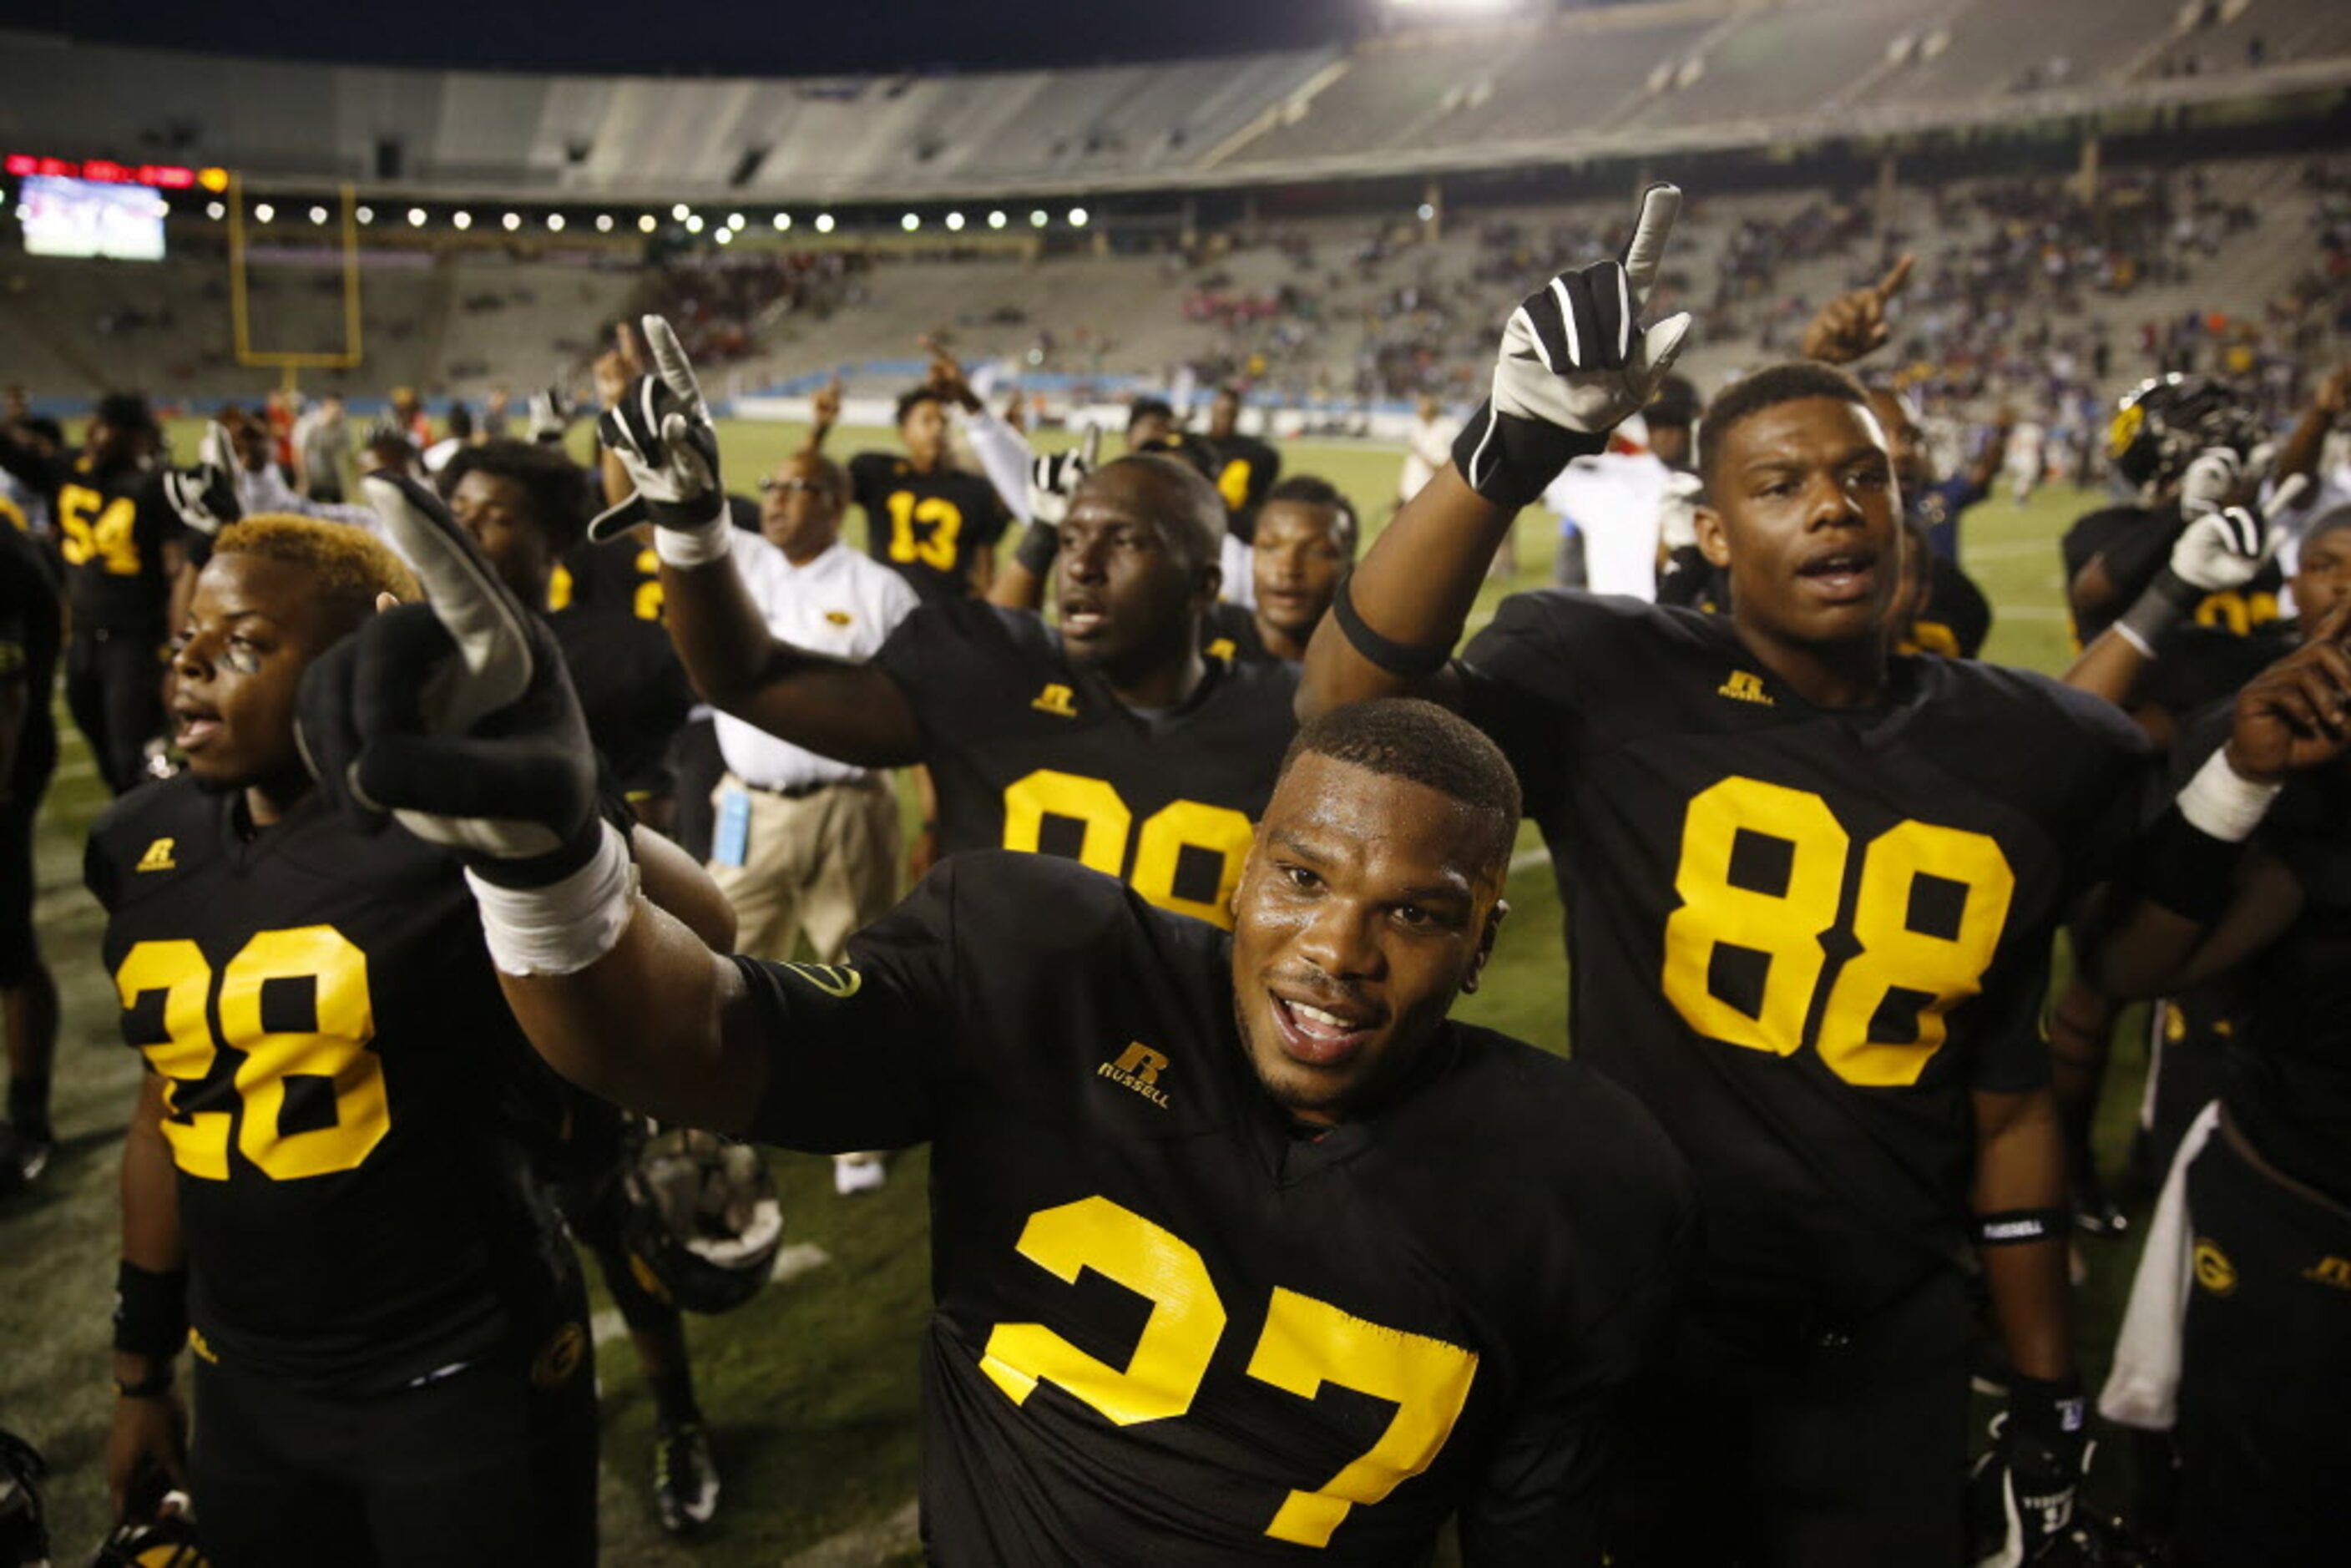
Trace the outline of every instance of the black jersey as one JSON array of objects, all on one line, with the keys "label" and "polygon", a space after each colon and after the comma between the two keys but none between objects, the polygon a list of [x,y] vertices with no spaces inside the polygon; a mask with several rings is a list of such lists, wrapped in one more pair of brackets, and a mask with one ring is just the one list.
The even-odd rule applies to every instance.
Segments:
[{"label": "black jersey", "polygon": [[2259,841],[2298,883],[2304,904],[2294,925],[2259,956],[2247,977],[2251,1021],[2247,1049],[2238,1053],[2227,1100],[2251,1140],[2269,1161],[2342,1204],[2351,1205],[2351,770],[2340,762],[2291,779],[2262,823]]},{"label": "black jersey", "polygon": [[1245,606],[1221,601],[1210,608],[1203,622],[1203,652],[1209,657],[1231,664],[1254,664],[1283,662],[1265,646],[1252,610]]},{"label": "black jersey", "polygon": [[585,610],[624,614],[657,625],[664,617],[657,554],[650,544],[627,536],[601,543],[583,541],[562,556],[550,577],[546,608],[551,612]]},{"label": "black jersey", "polygon": [[1486,1030],[1449,1022],[1416,1091],[1370,1119],[1302,1137],[1257,1084],[1236,1026],[1228,937],[1198,923],[1170,917],[1102,877],[1041,858],[987,853],[946,862],[901,907],[851,941],[846,969],[740,962],[770,1015],[768,1072],[752,1133],[761,1140],[815,1152],[931,1143],[933,1300],[925,1367],[925,1530],[933,1562],[1040,1564],[1299,1561],[1301,1544],[1332,1563],[1420,1563],[1442,1521],[1458,1510],[1469,1560],[1598,1564],[1597,1486],[1608,1398],[1638,1361],[1669,1293],[1690,1194],[1667,1142],[1631,1099],[1591,1072]]},{"label": "black jersey", "polygon": [[905,458],[881,452],[867,452],[852,458],[848,469],[852,497],[867,516],[869,555],[901,573],[925,601],[972,598],[971,568],[975,557],[991,551],[1010,523],[1010,513],[991,483],[982,476],[950,468],[919,474]]},{"label": "black jersey", "polygon": [[1264,441],[1237,433],[1224,437],[1196,436],[1213,458],[1215,482],[1231,517],[1234,532],[1247,541],[1253,540],[1255,517],[1280,474],[1281,464],[1280,453]]},{"label": "black jersey", "polygon": [[0,685],[21,685],[27,694],[26,710],[16,743],[12,770],[4,780],[6,793],[21,798],[38,792],[56,763],[57,739],[52,701],[54,676],[61,643],[61,606],[38,546],[27,536],[0,523]]},{"label": "black jersey", "polygon": [[1929,555],[1928,600],[1914,617],[1908,635],[1898,651],[1967,659],[1977,658],[1991,627],[1992,612],[1988,601],[1971,579],[1952,560],[1939,553]]},{"label": "black jersey", "polygon": [[1575,1054],[1626,1083],[1656,1113],[1697,1169],[1707,1219],[1703,1284],[1722,1297],[1794,1300],[1832,1313],[1862,1313],[1962,1250],[1972,1090],[2022,1091],[2045,1082],[2049,1062],[2038,1028],[2053,928],[2085,880],[2135,829],[2152,785],[2142,737],[2116,709],[2032,674],[1940,658],[1896,658],[1886,705],[1863,711],[1823,711],[1786,689],[1747,653],[1728,620],[1625,600],[1544,591],[1513,596],[1462,653],[1466,711],[1510,757],[1555,861],[1574,965],[1571,1039]]},{"label": "black jersey", "polygon": [[[2074,635],[2085,646],[2127,611],[2168,560],[2169,551],[2186,525],[2175,501],[2157,507],[2126,505],[2101,509],[2081,517],[2063,538],[2060,549],[2069,586],[2091,560],[2105,558],[2106,573],[2118,590],[2116,599],[2087,620],[2076,615]],[[2280,598],[2284,583],[2283,569],[2272,559],[2242,588],[2213,591],[2197,602],[2190,619],[2195,623],[2240,636],[2281,619]]]},{"label": "black jersey", "polygon": [[2134,703],[2158,706],[2183,726],[2212,706],[2232,697],[2255,675],[2292,650],[2299,641],[2298,628],[2291,622],[2272,622],[2243,634],[2212,626],[2182,624],[2167,630],[2157,641],[2156,656],[2133,693]]},{"label": "black jersey", "polygon": [[101,952],[120,999],[122,1037],[169,1081],[164,1130],[178,1169],[178,1210],[191,1260],[190,1315],[210,1354],[225,1362],[313,1384],[391,1388],[483,1354],[545,1310],[558,1260],[521,1179],[536,1133],[556,1128],[559,1088],[522,1038],[500,992],[458,862],[401,831],[360,835],[314,795],[276,826],[247,835],[241,795],[207,793],[185,778],[138,790],[110,808],[91,831],[85,880],[110,915]]},{"label": "black jersey", "polygon": [[609,765],[612,779],[632,801],[671,793],[674,783],[668,758],[671,743],[694,707],[695,696],[671,640],[658,620],[642,619],[628,610],[580,607],[558,612],[548,617],[580,703],[590,740]]},{"label": "black jersey", "polygon": [[1228,902],[1291,735],[1298,666],[1284,664],[1231,666],[1209,660],[1205,679],[1186,703],[1154,716],[1126,709],[1098,676],[1068,660],[1057,632],[1033,614],[968,601],[923,604],[903,621],[873,662],[904,689],[917,717],[939,801],[940,847],[946,853],[997,846],[1060,855],[1125,880],[1156,905],[1228,925]]},{"label": "black jersey", "polygon": [[75,629],[99,630],[159,641],[166,636],[171,583],[165,548],[184,539],[187,531],[162,497],[159,475],[134,466],[97,473],[87,457],[51,458],[0,434],[0,465],[49,497]]}]

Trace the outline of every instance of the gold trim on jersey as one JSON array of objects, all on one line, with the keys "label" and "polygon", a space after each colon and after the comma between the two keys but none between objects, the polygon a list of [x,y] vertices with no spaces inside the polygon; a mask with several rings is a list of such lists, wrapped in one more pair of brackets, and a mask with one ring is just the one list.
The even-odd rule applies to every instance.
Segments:
[{"label": "gold trim on jersey", "polygon": [[1073,689],[1068,685],[1056,683],[1047,683],[1030,706],[1033,709],[1062,717],[1076,717]]}]

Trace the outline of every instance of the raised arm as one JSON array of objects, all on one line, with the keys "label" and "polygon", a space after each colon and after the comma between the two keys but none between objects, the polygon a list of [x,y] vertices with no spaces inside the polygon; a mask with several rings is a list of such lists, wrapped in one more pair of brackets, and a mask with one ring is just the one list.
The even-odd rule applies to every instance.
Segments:
[{"label": "raised arm", "polygon": [[1674,186],[1650,188],[1625,258],[1561,275],[1513,311],[1502,340],[1489,398],[1455,440],[1452,460],[1397,515],[1346,582],[1309,646],[1297,707],[1302,717],[1364,698],[1405,693],[1446,697],[1437,675],[1459,636],[1497,546],[1518,511],[1540,495],[1573,457],[1604,450],[1607,432],[1646,400],[1680,350],[1691,319],[1680,313],[1644,329],[1637,319],[1655,282],[1681,196]]},{"label": "raised arm", "polygon": [[1101,434],[1100,426],[1090,426],[1080,448],[1034,456],[1026,466],[1025,503],[1018,511],[1029,520],[1008,562],[999,569],[985,594],[989,602],[1002,608],[1040,611],[1060,547],[1059,528],[1077,486],[1096,464]]},{"label": "raised arm", "polygon": [[1884,345],[1891,335],[1886,308],[1906,286],[1915,264],[1915,256],[1906,252],[1878,281],[1831,299],[1807,325],[1800,340],[1803,357],[1838,365],[1849,363]]},{"label": "raised arm", "polygon": [[635,382],[599,423],[599,441],[629,475],[632,494],[590,523],[590,537],[600,541],[643,521],[652,521],[664,600],[664,620],[689,678],[705,701],[771,734],[823,755],[862,766],[901,766],[920,758],[921,731],[904,692],[880,669],[810,652],[772,636],[734,564],[734,536],[719,479],[717,441],[690,364],[664,320],[649,315],[643,333],[656,368]]}]

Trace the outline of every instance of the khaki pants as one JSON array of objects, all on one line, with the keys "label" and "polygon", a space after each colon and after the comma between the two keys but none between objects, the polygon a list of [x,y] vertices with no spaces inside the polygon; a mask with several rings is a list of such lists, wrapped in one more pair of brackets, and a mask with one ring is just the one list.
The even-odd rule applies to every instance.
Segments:
[{"label": "khaki pants", "polygon": [[737,915],[737,951],[781,962],[796,957],[796,940],[804,931],[817,962],[839,962],[849,936],[886,912],[898,897],[899,804],[884,776],[827,788],[796,799],[748,788],[729,771],[711,798],[720,810],[728,789],[745,789],[749,804],[747,837],[741,867],[711,862],[708,869]]}]

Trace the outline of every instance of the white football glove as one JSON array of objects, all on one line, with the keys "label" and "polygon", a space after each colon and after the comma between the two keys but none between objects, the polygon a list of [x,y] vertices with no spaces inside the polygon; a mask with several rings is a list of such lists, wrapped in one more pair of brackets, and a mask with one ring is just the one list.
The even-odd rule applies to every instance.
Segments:
[{"label": "white football glove", "polygon": [[2309,486],[2307,476],[2295,475],[2279,486],[2262,507],[2237,506],[2208,511],[2189,523],[2174,545],[2168,562],[2170,571],[2189,586],[2207,593],[2241,588],[2257,575],[2270,559],[2280,539],[2271,519],[2294,509]]},{"label": "white football glove", "polygon": [[1036,455],[1031,460],[1028,488],[1030,520],[1057,529],[1065,517],[1071,500],[1079,486],[1095,465],[1101,437],[1100,426],[1090,426],[1081,447],[1055,454]]},{"label": "white football glove", "polygon": [[2182,516],[2193,521],[2219,510],[2240,484],[2245,470],[2243,461],[2232,448],[2216,446],[2203,449],[2189,464],[2182,476],[2179,503]]},{"label": "white football glove", "polygon": [[552,444],[562,441],[574,416],[569,400],[559,383],[551,382],[531,395],[528,402],[528,427],[529,437],[535,443]]},{"label": "white football glove", "polygon": [[1455,463],[1472,487],[1498,504],[1516,508],[1533,501],[1573,457],[1604,451],[1607,432],[1646,403],[1680,350],[1692,322],[1686,311],[1644,329],[1638,319],[1652,289],[1682,196],[1677,186],[1658,183],[1648,190],[1625,259],[1559,275],[1514,309],[1506,328],[1488,401],[1466,425],[1454,448]]},{"label": "white football glove", "polygon": [[655,549],[673,566],[694,566],[726,558],[731,548],[725,495],[721,487],[716,431],[690,362],[665,318],[648,314],[642,319],[642,333],[656,369],[634,381],[617,404],[600,417],[598,439],[622,462],[635,487],[634,495],[590,521],[588,537],[600,543],[649,518],[655,526]]},{"label": "white football glove", "polygon": [[198,465],[192,469],[169,469],[162,476],[162,488],[166,502],[187,528],[208,537],[216,534],[222,527],[237,521],[243,514],[237,486],[238,465],[230,437],[221,423],[209,422],[200,443]]}]

